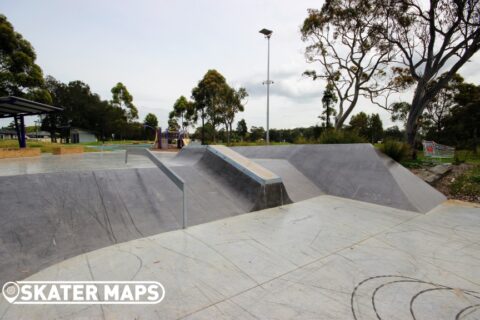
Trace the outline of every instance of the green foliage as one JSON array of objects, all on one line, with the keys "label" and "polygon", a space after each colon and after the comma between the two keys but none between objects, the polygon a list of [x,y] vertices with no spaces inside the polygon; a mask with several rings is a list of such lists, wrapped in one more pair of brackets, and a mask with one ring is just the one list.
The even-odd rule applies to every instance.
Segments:
[{"label": "green foliage", "polygon": [[380,118],[379,114],[372,114],[368,119],[368,139],[369,139],[371,143],[375,143],[382,139],[383,135],[383,124]]},{"label": "green foliage", "polygon": [[148,113],[145,118],[144,121],[146,136],[148,139],[155,140],[156,130],[158,126],[158,122],[157,118],[154,114],[150,113]]},{"label": "green foliage", "polygon": [[397,141],[387,140],[380,146],[380,150],[385,154],[394,160],[398,162],[400,162],[408,157],[410,153],[410,148],[408,144],[401,142]]},{"label": "green foliage", "polygon": [[[41,141],[29,140],[28,143],[28,148],[40,148],[42,153],[52,153],[52,152],[54,148],[63,147],[72,147],[72,145],[70,144],[65,144],[46,142]],[[0,140],[0,149],[4,148],[11,149],[18,149],[18,140]],[[96,152],[101,150],[99,149],[87,148],[83,148],[85,152]]]},{"label": "green foliage", "polygon": [[168,121],[168,130],[171,131],[179,131],[180,127],[180,126],[175,118],[170,118]]},{"label": "green foliage", "polygon": [[[42,119],[42,129],[50,132],[54,132],[64,138],[69,137],[69,128],[74,127],[81,128],[93,132],[100,140],[119,139],[146,139],[145,132],[142,123],[132,121],[128,121],[127,111],[120,106],[101,99],[98,94],[93,93],[88,85],[80,81],[73,81],[67,84],[62,83],[51,77],[47,77],[46,82],[46,86],[51,94],[52,100],[54,105],[58,105],[64,108],[63,112],[49,114]],[[56,135],[51,135],[55,139]]]},{"label": "green foliage", "polygon": [[[383,28],[378,24],[380,3],[373,4],[368,1],[359,0],[345,1],[324,1],[321,9],[308,9],[308,14],[300,29],[303,41],[307,43],[305,54],[308,63],[319,63],[320,70],[307,70],[302,74],[315,80],[320,79],[327,81],[326,99],[323,104],[328,101],[336,103],[330,100],[329,93],[335,92],[339,102],[335,124],[336,129],[341,129],[345,121],[356,106],[360,97],[364,97],[376,103],[378,98],[386,95],[396,88],[396,83],[388,80],[386,70],[390,69],[388,65],[393,60],[392,48],[383,37]],[[331,115],[328,107],[326,114]],[[325,122],[330,118],[325,115]]]},{"label": "green foliage", "polygon": [[336,111],[334,105],[338,102],[338,98],[336,94],[335,95],[334,87],[332,81],[329,81],[324,91],[322,98],[322,102],[324,110],[323,110],[322,114],[319,118],[323,120],[325,123],[325,127],[327,128],[331,127],[331,123],[330,119],[332,116],[336,116]]},{"label": "green foliage", "polygon": [[349,123],[351,129],[352,129],[358,133],[358,135],[359,135],[365,138],[368,138],[369,134],[369,125],[368,121],[369,121],[367,114],[363,112],[361,112],[357,114],[352,116]]},{"label": "green foliage", "polygon": [[297,144],[308,144],[313,142],[311,140],[307,140],[304,136],[299,136],[296,138],[295,139],[294,143]]},{"label": "green foliage", "polygon": [[197,118],[200,117],[202,123],[202,127],[205,127],[206,122],[212,126],[213,130],[213,141],[216,142],[216,132],[217,128],[220,124],[224,124],[228,131],[228,138],[232,130],[232,125],[236,113],[243,111],[244,107],[242,102],[248,95],[244,87],[237,90],[230,87],[227,83],[225,78],[217,70],[208,70],[204,77],[192,91],[192,97],[194,101],[194,113]]},{"label": "green foliage", "polygon": [[175,102],[172,110],[169,115],[169,119],[175,119],[182,129],[186,129],[195,122],[198,121],[195,114],[195,110],[193,102],[187,100],[187,97],[181,96]]},{"label": "green foliage", "polygon": [[145,118],[144,120],[144,124],[149,126],[153,128],[159,127],[158,126],[158,122],[157,118],[154,114],[150,113],[148,113]]},{"label": "green foliage", "polygon": [[350,123],[350,130],[355,131],[359,135],[372,143],[376,143],[383,138],[383,125],[379,115],[377,114],[368,115],[363,112],[361,112],[351,117]]},{"label": "green foliage", "polygon": [[405,132],[400,130],[398,127],[399,126],[393,126],[391,127],[386,129],[384,132],[383,138],[386,140],[390,140],[401,141],[405,140]]},{"label": "green foliage", "polygon": [[444,119],[442,123],[442,130],[438,134],[438,139],[440,143],[457,146],[463,148],[468,148],[475,151],[480,144],[480,124],[480,86],[468,83],[464,83],[458,86],[458,93],[454,96],[455,104],[451,109],[449,114]]},{"label": "green foliage", "polygon": [[454,195],[459,195],[476,196],[480,195],[480,166],[476,166],[473,168],[465,172],[456,178],[450,185],[450,192]]},{"label": "green foliage", "polygon": [[248,133],[248,128],[245,119],[241,119],[237,124],[237,129],[236,129],[238,136],[242,138],[243,141],[246,137]]},{"label": "green foliage", "polygon": [[127,119],[129,122],[138,119],[138,111],[136,107],[133,103],[133,97],[128,91],[126,87],[123,83],[119,82],[111,89],[112,97],[111,105],[118,107],[125,108],[127,109]]},{"label": "green foliage", "polygon": [[259,141],[265,139],[265,129],[262,127],[258,127],[252,126],[250,130],[250,141],[257,142],[255,141]]},{"label": "green foliage", "polygon": [[458,153],[455,153],[453,161],[454,166],[455,165],[459,165],[463,163],[465,163],[466,159],[461,159]]},{"label": "green foliage", "polygon": [[51,103],[51,98],[48,92],[44,87],[44,83],[43,74],[41,68],[35,63],[36,55],[34,50],[30,43],[14,30],[12,25],[5,16],[0,14],[0,96],[5,96],[10,95],[23,97],[40,102],[47,103]]},{"label": "green foliage", "polygon": [[325,130],[320,136],[318,142],[322,144],[338,144],[361,143],[365,143],[366,139],[358,135],[355,131],[339,130]]}]

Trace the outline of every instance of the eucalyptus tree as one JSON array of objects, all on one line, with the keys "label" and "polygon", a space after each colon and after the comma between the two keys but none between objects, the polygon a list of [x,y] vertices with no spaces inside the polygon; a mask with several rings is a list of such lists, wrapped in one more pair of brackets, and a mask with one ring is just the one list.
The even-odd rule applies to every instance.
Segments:
[{"label": "eucalyptus tree", "polygon": [[307,43],[305,54],[308,63],[319,63],[321,68],[319,71],[309,70],[303,74],[316,80],[322,79],[330,83],[338,98],[339,103],[335,124],[336,129],[341,128],[344,123],[357,104],[360,97],[365,97],[375,104],[386,107],[388,97],[391,92],[396,90],[395,82],[390,80],[389,76],[391,72],[387,69],[388,65],[395,56],[395,52],[392,48],[392,44],[384,39],[379,29],[374,23],[381,12],[381,8],[377,8],[370,0],[327,0],[320,10],[316,9],[309,9],[307,18],[305,19],[301,28],[302,40]]},{"label": "eucalyptus tree", "polygon": [[384,39],[394,46],[399,53],[398,57],[394,61],[397,65],[398,80],[403,83],[414,87],[414,93],[408,112],[406,123],[407,142],[414,147],[419,118],[428,105],[452,79],[462,66],[470,60],[480,48],[480,7],[479,0],[431,0],[427,1],[415,0],[379,0],[377,6],[383,10],[378,19],[377,25],[384,35]]},{"label": "eucalyptus tree", "polygon": [[245,139],[248,133],[248,128],[245,119],[241,119],[241,120],[237,122],[237,127],[236,129],[237,135],[241,137],[242,141]]},{"label": "eucalyptus tree", "polygon": [[201,137],[202,135],[202,144],[205,144],[205,122],[208,121],[213,128],[213,140],[216,141],[216,129],[220,123],[223,123],[221,113],[222,104],[225,96],[225,91],[228,86],[224,77],[217,71],[212,69],[207,71],[196,87],[192,89],[192,98],[194,101],[194,105],[195,115],[201,118],[202,124]]},{"label": "eucalyptus tree", "polygon": [[244,111],[244,105],[243,101],[249,96],[245,88],[240,88],[236,90],[227,86],[223,92],[223,107],[221,112],[221,116],[224,122],[227,133],[227,142],[229,145],[231,138],[232,131],[232,126],[235,119],[236,113]]},{"label": "eucalyptus tree", "polygon": [[0,96],[6,96],[10,95],[28,98],[39,102],[48,103],[52,103],[50,93],[45,88],[45,84],[41,68],[35,62],[36,58],[36,54],[32,46],[20,33],[16,32],[13,26],[4,15],[0,14]]},{"label": "eucalyptus tree", "polygon": [[169,119],[176,119],[182,130],[187,130],[189,126],[193,124],[196,120],[194,106],[193,102],[187,100],[183,95],[176,100],[174,104],[173,109],[169,114]]},{"label": "eucalyptus tree", "polygon": [[126,110],[127,120],[130,122],[138,118],[138,111],[136,107],[133,103],[133,96],[129,92],[125,85],[119,81],[111,90],[112,96],[111,104],[116,107],[119,107]]},{"label": "eucalyptus tree", "polygon": [[328,82],[323,94],[322,98],[322,102],[324,110],[319,118],[325,120],[325,124],[326,128],[330,128],[330,117],[332,116],[336,116],[336,111],[334,107],[334,104],[338,102],[338,99],[335,93],[334,89],[334,85],[330,82]]}]

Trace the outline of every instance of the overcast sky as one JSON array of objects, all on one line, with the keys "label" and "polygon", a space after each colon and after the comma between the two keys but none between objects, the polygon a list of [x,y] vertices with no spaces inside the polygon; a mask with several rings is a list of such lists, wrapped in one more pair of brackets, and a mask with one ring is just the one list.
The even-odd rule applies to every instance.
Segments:
[{"label": "overcast sky", "polygon": [[[54,0],[1,0],[0,10],[23,36],[33,44],[38,57],[37,61],[46,75],[51,75],[63,82],[78,80],[85,82],[104,99],[111,99],[110,89],[118,82],[123,82],[134,97],[134,101],[139,110],[141,121],[149,111],[157,116],[162,126],[166,125],[168,114],[179,95],[190,97],[191,90],[209,69],[216,69],[225,76],[228,82],[235,87],[244,86],[250,94],[245,112],[238,115],[238,119],[245,118],[248,126],[265,126],[266,112],[266,88],[261,84],[266,78],[267,42],[258,31],[265,27],[274,31],[271,41],[271,78],[275,83],[271,89],[271,128],[288,128],[316,125],[321,109],[322,83],[303,77],[302,72],[313,67],[306,63],[303,53],[305,45],[301,40],[299,29],[306,16],[308,8],[320,8],[323,2],[310,0],[248,0],[236,1],[206,0],[188,1],[144,0],[129,1],[115,0],[88,0],[76,1]],[[352,114],[362,111],[380,113],[385,128],[392,125],[387,112],[363,101]],[[461,72],[468,81],[477,82],[476,75],[479,65],[478,58]]]}]

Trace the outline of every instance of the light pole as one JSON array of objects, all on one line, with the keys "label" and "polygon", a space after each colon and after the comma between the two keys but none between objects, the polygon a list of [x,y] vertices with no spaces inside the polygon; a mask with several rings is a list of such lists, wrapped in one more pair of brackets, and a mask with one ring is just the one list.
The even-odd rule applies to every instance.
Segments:
[{"label": "light pole", "polygon": [[38,142],[38,125],[41,124],[41,121],[37,119],[37,120],[34,121],[35,125],[36,135],[35,137]]},{"label": "light pole", "polygon": [[267,81],[266,81],[262,83],[267,85],[267,114],[266,135],[266,142],[268,145],[270,141],[269,136],[269,89],[271,84],[274,82],[270,80],[269,69],[270,71],[270,39],[273,32],[273,31],[264,28],[264,29],[260,30],[259,32],[264,35],[267,40],[268,44],[267,63]]}]

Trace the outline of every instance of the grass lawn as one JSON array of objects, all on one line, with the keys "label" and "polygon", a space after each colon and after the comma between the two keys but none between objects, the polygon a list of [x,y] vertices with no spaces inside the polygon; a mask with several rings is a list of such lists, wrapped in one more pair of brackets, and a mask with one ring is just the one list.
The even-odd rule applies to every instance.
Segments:
[{"label": "grass lawn", "polygon": [[455,178],[453,182],[449,186],[451,195],[462,195],[468,197],[477,197],[480,201],[480,165],[477,165],[472,168],[466,171],[459,176]]},{"label": "grass lawn", "polygon": [[401,162],[402,165],[408,168],[418,168],[424,166],[434,165],[444,163],[452,163],[456,164],[465,163],[477,165],[480,165],[480,150],[475,154],[470,150],[456,150],[454,159],[434,159],[434,160],[425,157],[423,151],[417,151],[417,159],[413,160],[407,159]]},{"label": "grass lawn", "polygon": [[[66,147],[66,148],[79,146],[78,145],[72,144],[65,144],[46,142],[30,140],[27,140],[27,147],[30,148],[40,148],[42,153],[52,153],[53,148],[58,147]],[[18,141],[16,140],[0,140],[0,148],[18,148]],[[95,152],[99,151],[99,150],[91,148],[84,148],[84,152]]]},{"label": "grass lawn", "polygon": [[[252,142],[241,141],[239,142],[233,142],[229,144],[225,143],[217,143],[219,144],[226,145],[234,147],[237,146],[262,146],[266,145],[266,142],[264,141]],[[270,145],[288,145],[291,143],[285,142],[270,142]]]},{"label": "grass lawn", "polygon": [[153,144],[154,141],[144,140],[120,140],[116,141],[109,141],[101,142],[103,141],[92,142],[88,142],[80,143],[80,145],[91,146],[111,145],[128,144]]},{"label": "grass lawn", "polygon": [[[98,152],[102,150],[98,148],[88,148],[88,146],[99,146],[103,145],[108,146],[108,145],[139,144],[153,144],[153,141],[126,140],[114,141],[107,141],[104,143],[100,141],[96,142],[88,142],[76,144],[65,144],[46,142],[31,140],[27,140],[27,148],[41,148],[41,153],[52,153],[52,149],[56,147],[67,147],[85,146],[84,152]],[[18,148],[18,140],[0,140],[0,148]],[[108,152],[108,149],[104,150]]]}]

